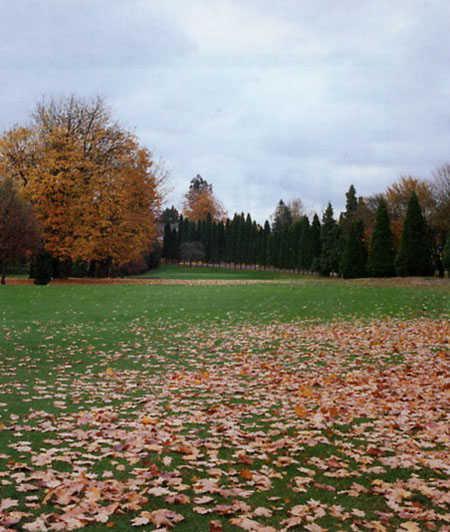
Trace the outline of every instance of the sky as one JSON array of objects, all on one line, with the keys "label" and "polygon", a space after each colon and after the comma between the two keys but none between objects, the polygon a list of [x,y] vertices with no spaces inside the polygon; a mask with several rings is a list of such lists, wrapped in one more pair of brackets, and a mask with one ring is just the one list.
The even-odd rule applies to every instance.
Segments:
[{"label": "sky", "polygon": [[36,102],[44,96],[57,98],[73,94],[83,97],[104,96],[118,122],[135,132],[143,144],[162,160],[170,173],[168,202],[180,207],[191,178],[200,173],[210,183],[229,214],[248,210],[261,222],[272,213],[278,200],[300,198],[308,212],[321,212],[329,200],[337,211],[343,207],[346,191],[352,182],[361,196],[379,192],[403,174],[429,178],[435,168],[450,160],[450,1],[394,0],[276,0],[9,0],[0,0],[0,131],[27,120]]}]

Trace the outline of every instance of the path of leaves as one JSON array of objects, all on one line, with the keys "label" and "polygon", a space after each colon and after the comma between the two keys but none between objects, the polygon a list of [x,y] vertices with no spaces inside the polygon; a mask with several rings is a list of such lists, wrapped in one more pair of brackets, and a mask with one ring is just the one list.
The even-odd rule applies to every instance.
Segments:
[{"label": "path of leaves", "polygon": [[87,364],[83,372],[53,355],[56,378],[25,383],[18,377],[21,365],[31,362],[26,356],[16,367],[12,356],[0,360],[0,371],[9,378],[0,388],[0,406],[5,408],[11,395],[31,405],[22,416],[3,414],[0,433],[5,443],[0,450],[0,530],[74,530],[94,523],[114,528],[116,520],[126,519],[129,526],[163,530],[178,526],[193,531],[204,521],[204,530],[241,529],[255,531],[290,530],[449,530],[449,399],[450,383],[448,362],[450,325],[446,320],[380,321],[363,324],[287,324],[197,329],[173,334],[163,351],[154,348],[143,325],[134,329],[142,349],[92,353],[97,363]]}]

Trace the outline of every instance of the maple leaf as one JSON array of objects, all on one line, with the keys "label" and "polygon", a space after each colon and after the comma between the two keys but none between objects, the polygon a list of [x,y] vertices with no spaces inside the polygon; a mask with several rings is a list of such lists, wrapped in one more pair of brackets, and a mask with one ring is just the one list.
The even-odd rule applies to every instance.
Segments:
[{"label": "maple leaf", "polygon": [[276,532],[276,529],[272,527],[262,525],[256,521],[244,516],[243,517],[231,518],[230,523],[239,527],[246,531],[255,532]]},{"label": "maple leaf", "polygon": [[15,499],[10,498],[0,499],[0,512],[2,512],[12,507],[17,506],[19,501]]},{"label": "maple leaf", "polygon": [[154,525],[158,527],[163,527],[161,526],[172,528],[176,524],[184,520],[184,517],[180,514],[167,509],[159,509],[154,511],[150,512],[150,520]]},{"label": "maple leaf", "polygon": [[294,408],[296,415],[300,418],[304,418],[308,416],[309,414],[308,410],[303,406],[304,405],[299,404],[294,407]]},{"label": "maple leaf", "polygon": [[403,529],[407,530],[409,532],[420,532],[421,528],[418,525],[418,524],[412,521],[407,521],[409,522],[405,522],[401,523],[400,527]]}]

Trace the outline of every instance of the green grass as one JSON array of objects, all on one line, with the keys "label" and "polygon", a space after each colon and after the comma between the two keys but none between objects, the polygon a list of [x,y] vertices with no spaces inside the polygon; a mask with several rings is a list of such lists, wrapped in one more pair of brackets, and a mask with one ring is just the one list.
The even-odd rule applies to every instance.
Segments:
[{"label": "green grass", "polygon": [[234,269],[221,267],[195,266],[162,265],[158,268],[150,271],[136,277],[140,278],[163,279],[202,280],[204,279],[209,280],[257,279],[255,280],[301,279],[302,275],[293,273],[258,270],[247,270],[238,268]]},{"label": "green grass", "polygon": [[[36,410],[58,416],[62,412],[54,405],[55,397],[39,391],[42,387],[57,393],[66,400],[68,413],[103,405],[103,398],[91,390],[80,396],[71,393],[71,383],[87,375],[87,382],[93,381],[109,366],[117,371],[142,370],[148,377],[164,371],[164,365],[188,369],[200,363],[214,364],[214,348],[221,348],[206,338],[190,337],[191,328],[220,331],[239,324],[269,324],[275,322],[328,322],[336,320],[367,320],[392,317],[397,319],[450,317],[450,291],[446,288],[429,288],[361,285],[349,282],[310,280],[294,277],[302,282],[232,286],[86,285],[12,286],[0,287],[0,422],[9,423],[17,416],[33,427],[35,422],[26,416]],[[340,497],[316,487],[301,495],[293,493],[285,480],[275,481],[273,490],[267,493],[257,493],[248,501],[253,505],[267,505],[267,496],[282,496],[281,506],[286,506],[284,499],[300,504],[312,498],[341,504],[348,509],[355,499],[345,496]],[[188,279],[230,278],[289,279],[288,275],[269,272],[214,272],[208,269],[178,269],[168,266],[151,274],[159,278]],[[41,432],[31,431],[17,436],[9,431],[0,431],[0,454],[7,451],[14,460],[26,461],[28,456],[7,447],[17,439],[30,441],[33,448],[47,447]],[[188,508],[182,508],[186,521],[179,526],[179,530],[208,530],[208,520],[215,517],[197,515]],[[315,456],[322,459],[339,452],[333,445],[319,445],[305,448],[298,458],[303,461]],[[358,507],[372,516],[375,509],[385,510],[382,497],[364,496],[358,499]],[[133,403],[144,393],[148,393],[144,385],[125,392],[125,398]],[[316,480],[334,484],[338,490],[348,488],[353,479],[332,480],[318,476]],[[141,366],[141,354],[150,352],[165,361]],[[130,515],[112,519],[117,530],[128,530]],[[328,516],[319,523],[330,529],[341,527],[341,523]],[[260,354],[276,353],[283,338],[276,339]],[[108,404],[122,408],[124,391],[119,393],[120,399],[111,398]],[[1,496],[19,497],[12,488],[4,487]],[[96,471],[100,473],[111,467],[109,463],[96,464]],[[184,356],[192,351],[198,353],[202,361]],[[378,475],[367,475],[363,481],[368,485]],[[95,525],[91,530],[109,530],[105,525]],[[266,522],[278,526],[279,515]],[[246,405],[246,398],[235,398],[236,403]],[[257,416],[248,420],[249,424],[260,423]],[[293,478],[294,472],[287,469],[287,479]],[[343,428],[340,438],[344,438],[348,428]],[[0,460],[0,471],[8,465]],[[349,354],[348,362],[353,362],[355,355]],[[398,363],[399,357],[394,356],[391,363]],[[129,416],[135,415],[132,408],[127,411]],[[235,529],[227,524],[226,531]]]}]

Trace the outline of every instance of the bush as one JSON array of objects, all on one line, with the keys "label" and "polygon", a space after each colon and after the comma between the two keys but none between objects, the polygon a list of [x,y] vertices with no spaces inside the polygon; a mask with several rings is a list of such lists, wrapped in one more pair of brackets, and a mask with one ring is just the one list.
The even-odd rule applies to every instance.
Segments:
[{"label": "bush", "polygon": [[31,266],[30,276],[34,281],[34,285],[47,285],[51,281],[53,272],[52,259],[51,255],[48,252],[42,251],[35,256]]}]

